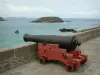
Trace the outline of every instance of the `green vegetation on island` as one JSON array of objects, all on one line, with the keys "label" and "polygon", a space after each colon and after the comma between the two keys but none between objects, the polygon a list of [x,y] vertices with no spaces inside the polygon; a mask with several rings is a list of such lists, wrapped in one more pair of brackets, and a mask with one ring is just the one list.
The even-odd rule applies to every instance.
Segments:
[{"label": "green vegetation on island", "polygon": [[34,21],[31,22],[42,23],[55,23],[60,22],[64,22],[61,18],[57,17],[42,17]]}]

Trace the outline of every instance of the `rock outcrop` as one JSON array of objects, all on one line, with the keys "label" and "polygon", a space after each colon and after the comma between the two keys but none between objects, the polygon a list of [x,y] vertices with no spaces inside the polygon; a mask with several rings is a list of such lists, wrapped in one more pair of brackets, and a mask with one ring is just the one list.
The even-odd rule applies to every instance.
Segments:
[{"label": "rock outcrop", "polygon": [[59,29],[59,31],[64,32],[71,32],[76,33],[77,31],[73,29],[69,29],[63,28],[61,29]]},{"label": "rock outcrop", "polygon": [[61,18],[57,17],[42,17],[34,21],[31,22],[42,23],[55,23],[60,22],[64,22]]},{"label": "rock outcrop", "polygon": [[1,17],[0,16],[0,21],[4,21],[5,20]]}]

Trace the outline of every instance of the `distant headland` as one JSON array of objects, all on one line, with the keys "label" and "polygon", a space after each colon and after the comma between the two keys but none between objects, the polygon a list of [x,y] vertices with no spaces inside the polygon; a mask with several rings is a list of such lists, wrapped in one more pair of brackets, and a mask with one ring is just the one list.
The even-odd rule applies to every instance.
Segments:
[{"label": "distant headland", "polygon": [[0,21],[6,21],[1,17],[0,17]]},{"label": "distant headland", "polygon": [[31,22],[42,23],[55,23],[60,22],[64,22],[61,18],[57,17],[42,17],[34,21]]}]

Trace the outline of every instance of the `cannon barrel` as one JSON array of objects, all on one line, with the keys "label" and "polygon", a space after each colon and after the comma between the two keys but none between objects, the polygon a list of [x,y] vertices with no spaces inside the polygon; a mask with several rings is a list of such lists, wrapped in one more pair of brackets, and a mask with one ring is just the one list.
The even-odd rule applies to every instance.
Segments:
[{"label": "cannon barrel", "polygon": [[59,44],[61,49],[62,48],[69,50],[73,50],[78,46],[81,44],[77,39],[75,36],[64,36],[50,35],[31,35],[25,34],[23,38],[25,42],[29,42],[28,41],[32,42],[41,43],[45,43],[58,44]]}]

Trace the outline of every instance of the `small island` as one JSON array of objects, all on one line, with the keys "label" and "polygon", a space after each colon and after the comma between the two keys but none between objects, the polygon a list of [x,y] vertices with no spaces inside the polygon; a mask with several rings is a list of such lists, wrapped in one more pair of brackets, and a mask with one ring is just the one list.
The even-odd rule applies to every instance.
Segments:
[{"label": "small island", "polygon": [[59,31],[64,32],[71,32],[76,33],[77,31],[73,29],[69,29],[63,28],[61,29],[59,29]]},{"label": "small island", "polygon": [[31,22],[42,23],[53,23],[64,22],[61,18],[57,17],[42,17],[34,21]]},{"label": "small island", "polygon": [[4,21],[5,20],[1,17],[0,16],[0,21]]}]

